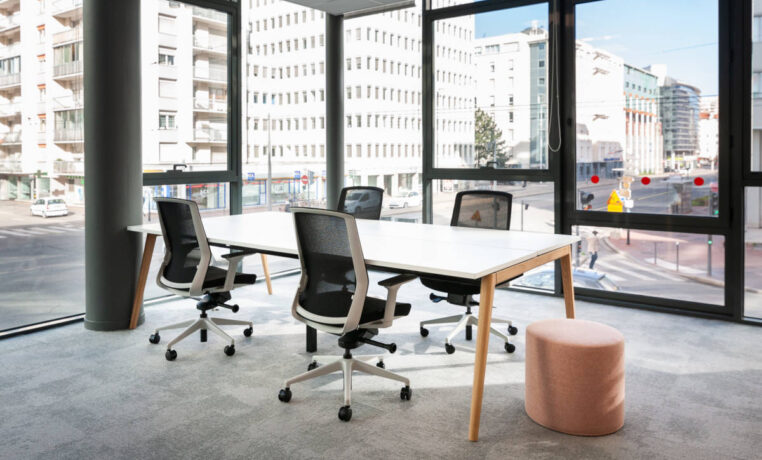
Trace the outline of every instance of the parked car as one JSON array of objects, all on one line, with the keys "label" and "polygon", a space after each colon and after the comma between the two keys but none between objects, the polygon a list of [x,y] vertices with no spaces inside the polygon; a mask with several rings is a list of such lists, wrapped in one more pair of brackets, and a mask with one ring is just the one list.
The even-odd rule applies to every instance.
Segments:
[{"label": "parked car", "polygon": [[[586,288],[610,291],[616,291],[620,288],[603,273],[593,270],[578,268],[573,268],[573,276],[574,286],[580,288]],[[550,269],[540,269],[542,270],[527,273],[510,284],[517,287],[525,287],[550,290],[554,289],[554,270]]]},{"label": "parked car", "polygon": [[364,210],[381,207],[381,203],[378,201],[383,199],[381,195],[375,193],[371,194],[366,191],[358,190],[351,190],[347,195],[344,203],[346,212],[353,214],[358,214]]},{"label": "parked car", "polygon": [[41,216],[45,218],[52,216],[64,216],[68,214],[68,209],[64,200],[59,198],[42,198],[36,200],[30,207],[30,214]]},{"label": "parked car", "polygon": [[422,203],[422,197],[420,193],[416,191],[408,191],[398,194],[400,195],[392,196],[388,201],[388,207],[393,209],[396,208],[405,208],[415,206],[420,206]]}]

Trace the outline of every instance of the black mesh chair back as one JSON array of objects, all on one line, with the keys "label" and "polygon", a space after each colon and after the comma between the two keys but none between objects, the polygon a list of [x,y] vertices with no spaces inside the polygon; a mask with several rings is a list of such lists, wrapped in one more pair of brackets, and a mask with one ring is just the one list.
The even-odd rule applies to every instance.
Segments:
[{"label": "black mesh chair back", "polygon": [[199,271],[198,266],[205,257],[211,253],[205,233],[201,224],[197,203],[192,201],[172,198],[155,198],[165,246],[165,257],[163,269],[160,276],[174,284],[190,284]]},{"label": "black mesh chair back", "polygon": [[457,194],[450,226],[506,230],[510,229],[512,201],[512,194],[505,192],[480,190],[462,191]]},{"label": "black mesh chair back", "polygon": [[319,323],[344,327],[354,302],[364,302],[367,291],[368,280],[354,218],[344,213],[308,208],[293,208],[298,248],[302,270],[302,278],[297,295],[297,300],[302,309],[297,312],[307,319]]},{"label": "black mesh chair back", "polygon": [[353,215],[355,218],[379,220],[381,215],[384,190],[378,187],[358,186],[353,187],[346,187],[342,189],[338,203],[337,210],[343,212]]}]

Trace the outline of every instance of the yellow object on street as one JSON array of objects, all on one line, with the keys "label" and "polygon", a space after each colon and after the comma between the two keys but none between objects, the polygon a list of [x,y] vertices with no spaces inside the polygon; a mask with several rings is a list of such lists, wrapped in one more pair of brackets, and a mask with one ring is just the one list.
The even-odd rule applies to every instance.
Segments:
[{"label": "yellow object on street", "polygon": [[610,212],[619,212],[619,213],[623,212],[623,203],[619,195],[616,190],[612,190],[612,191],[607,202],[607,211]]}]

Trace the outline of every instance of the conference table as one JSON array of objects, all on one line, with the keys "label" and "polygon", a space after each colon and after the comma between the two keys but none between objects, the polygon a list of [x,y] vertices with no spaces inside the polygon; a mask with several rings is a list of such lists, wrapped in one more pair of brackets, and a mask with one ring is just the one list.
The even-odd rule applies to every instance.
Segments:
[{"label": "conference table", "polygon": [[[385,271],[423,275],[440,275],[480,281],[480,305],[492,306],[495,286],[549,262],[560,259],[566,318],[574,318],[574,298],[572,276],[571,245],[579,240],[577,236],[515,231],[493,230],[358,219],[357,224],[366,264],[372,268]],[[203,218],[203,223],[210,244],[236,249],[254,250],[259,253],[298,259],[294,225],[291,213],[271,212]],[[479,308],[473,384],[468,438],[477,441],[482,404],[492,308]],[[143,301],[143,296],[156,237],[161,235],[160,225],[156,223],[128,227],[129,231],[146,234],[144,251],[134,298],[130,328],[136,328]]]}]

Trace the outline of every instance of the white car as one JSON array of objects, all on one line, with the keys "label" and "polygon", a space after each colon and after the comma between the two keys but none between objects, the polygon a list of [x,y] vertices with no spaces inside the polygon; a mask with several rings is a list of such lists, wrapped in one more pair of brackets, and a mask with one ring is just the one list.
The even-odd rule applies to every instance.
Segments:
[{"label": "white car", "polygon": [[419,192],[413,191],[403,192],[400,195],[391,197],[388,201],[388,207],[393,209],[396,208],[405,208],[415,206],[421,206],[422,202],[422,197]]},{"label": "white car", "polygon": [[64,216],[68,214],[68,209],[64,200],[59,198],[44,198],[38,199],[30,206],[30,214],[41,216],[45,218],[52,216]]}]

